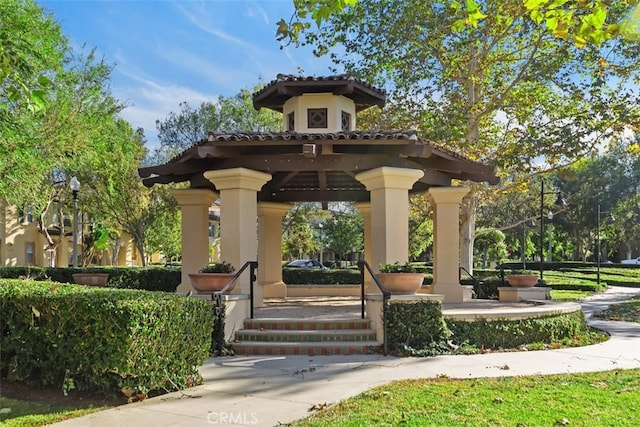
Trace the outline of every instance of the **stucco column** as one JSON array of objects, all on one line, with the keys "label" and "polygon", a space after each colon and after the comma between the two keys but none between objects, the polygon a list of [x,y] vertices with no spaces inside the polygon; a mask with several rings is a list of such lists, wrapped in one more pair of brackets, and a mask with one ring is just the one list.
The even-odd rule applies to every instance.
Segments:
[{"label": "stucco column", "polygon": [[172,189],[171,193],[177,201],[181,208],[182,257],[181,282],[177,289],[178,294],[193,291],[188,274],[197,272],[209,263],[209,242],[208,238],[209,208],[217,197],[214,192],[204,189]]},{"label": "stucco column", "polygon": [[[235,168],[205,172],[204,177],[212,182],[220,193],[221,204],[220,227],[221,260],[232,264],[238,270],[248,261],[257,261],[257,193],[265,183],[271,179],[272,175],[244,168]],[[249,294],[250,290],[247,270],[234,289],[233,293]],[[261,301],[261,294],[259,298],[255,298],[255,302]],[[255,287],[255,292],[259,292]]]},{"label": "stucco column", "polygon": [[[364,232],[364,258],[367,263],[374,268],[372,261],[372,249],[371,212],[371,204],[368,202],[360,202],[355,204],[356,210],[357,208],[363,218]],[[373,280],[369,274],[365,274],[365,285],[368,292],[373,283]]]},{"label": "stucco column", "polygon": [[460,205],[463,198],[469,191],[469,187],[431,187],[427,193],[428,198],[433,208],[433,253],[434,257],[433,266],[433,293],[445,295],[444,303],[458,303],[464,301],[464,289],[459,282],[459,262],[460,258],[459,237],[459,217]]},{"label": "stucco column", "polygon": [[419,170],[388,167],[382,167],[360,173],[356,177],[370,192],[371,198],[370,207],[371,227],[370,231],[371,239],[371,255],[369,263],[374,271],[378,271],[379,264],[399,262],[404,263],[408,261],[408,226],[409,204],[408,190],[412,188],[413,184],[423,176],[423,171]]},{"label": "stucco column", "polygon": [[[291,207],[291,205],[287,204],[267,202],[260,202],[258,205],[258,263],[259,267],[257,275],[257,280],[262,292],[262,296],[268,298],[282,298],[286,297],[286,286],[282,279],[282,218]],[[255,306],[262,306],[262,298],[259,305],[254,301]]]}]

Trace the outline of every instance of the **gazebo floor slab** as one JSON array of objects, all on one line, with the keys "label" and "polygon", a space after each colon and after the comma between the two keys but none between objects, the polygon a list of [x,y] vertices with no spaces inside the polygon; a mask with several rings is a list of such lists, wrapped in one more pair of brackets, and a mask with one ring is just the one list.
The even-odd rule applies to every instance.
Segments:
[{"label": "gazebo floor slab", "polygon": [[[580,310],[580,304],[573,302],[563,302],[547,300],[504,302],[493,300],[472,300],[467,302],[452,304],[443,304],[443,314],[445,318],[460,320],[471,320],[481,318],[489,320],[506,319],[517,319],[543,316],[576,311]],[[331,319],[360,318],[361,308],[360,298],[346,296],[332,297],[322,296],[320,297],[304,297],[270,298],[264,300],[266,306],[254,309],[254,318],[286,318]]]}]

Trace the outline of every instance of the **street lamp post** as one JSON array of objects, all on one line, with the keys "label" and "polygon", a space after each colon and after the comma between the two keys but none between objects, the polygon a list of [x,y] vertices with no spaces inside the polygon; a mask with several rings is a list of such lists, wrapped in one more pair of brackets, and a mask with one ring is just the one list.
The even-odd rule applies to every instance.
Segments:
[{"label": "street lamp post", "polygon": [[600,272],[601,260],[600,262],[601,254],[601,240],[600,236],[601,218],[601,214],[610,214],[610,220],[613,220],[613,217],[610,212],[602,212],[600,204],[598,202],[597,207],[597,235],[596,248],[597,252],[596,256],[597,274],[597,283],[600,287],[601,280],[600,276]]},{"label": "street lamp post", "polygon": [[320,249],[319,260],[320,264],[323,264],[323,223],[319,223],[318,225],[320,232]]},{"label": "street lamp post", "polygon": [[72,191],[73,199],[74,202],[73,207],[73,216],[72,237],[73,241],[72,246],[72,263],[73,267],[78,267],[77,250],[77,237],[78,215],[78,193],[80,189],[80,182],[74,175],[70,181],[70,187]]},{"label": "street lamp post", "polygon": [[552,231],[553,223],[552,225],[553,216],[553,212],[549,210],[548,215],[549,224],[548,229],[548,254],[547,258],[548,262],[552,262]]},{"label": "street lamp post", "polygon": [[566,201],[562,197],[562,195],[560,191],[549,193],[550,192],[545,193],[544,188],[544,181],[541,182],[540,201],[540,224],[539,247],[540,271],[540,284],[543,280],[544,264],[544,256],[543,252],[544,244],[544,195],[549,194],[557,194],[557,198],[555,204],[559,206],[566,206]]}]

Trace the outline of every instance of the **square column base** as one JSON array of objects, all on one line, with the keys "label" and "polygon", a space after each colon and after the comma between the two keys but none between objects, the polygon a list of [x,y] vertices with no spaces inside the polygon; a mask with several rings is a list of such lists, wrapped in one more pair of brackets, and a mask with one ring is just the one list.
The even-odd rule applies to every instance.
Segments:
[{"label": "square column base", "polygon": [[262,285],[263,293],[263,298],[287,298],[287,287],[284,282],[280,281],[281,282],[266,283]]},{"label": "square column base", "polygon": [[551,298],[550,294],[551,288],[549,287],[498,287],[499,295],[499,300],[503,302],[516,302],[526,300],[550,300]]},{"label": "square column base", "polygon": [[463,286],[458,283],[442,284],[444,283],[436,283],[431,286],[431,293],[444,295],[444,303],[460,303],[472,300],[472,286]]}]

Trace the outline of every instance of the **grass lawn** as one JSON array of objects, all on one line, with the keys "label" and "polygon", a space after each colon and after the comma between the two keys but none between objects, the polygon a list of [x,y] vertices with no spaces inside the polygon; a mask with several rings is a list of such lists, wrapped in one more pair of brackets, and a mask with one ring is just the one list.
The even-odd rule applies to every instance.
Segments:
[{"label": "grass lawn", "polygon": [[611,320],[623,321],[640,323],[640,299],[633,299],[611,306],[610,308],[594,315],[596,317]]},{"label": "grass lawn", "polygon": [[60,389],[55,387],[37,387],[18,382],[3,380],[0,389],[0,425],[4,426],[37,427],[85,415],[123,404],[126,399],[115,397],[100,396],[74,390],[70,391],[68,396],[64,396]]},{"label": "grass lawn", "polygon": [[561,426],[640,426],[640,369],[580,374],[459,380],[444,378],[421,380],[398,381],[373,389],[320,411],[305,419],[291,424],[293,426],[369,426],[390,425],[423,426]]},{"label": "grass lawn", "polygon": [[576,301],[591,295],[595,294],[595,292],[588,291],[570,290],[551,290],[551,299],[557,301]]},{"label": "grass lawn", "polygon": [[82,416],[108,408],[106,407],[76,408],[62,407],[50,404],[33,401],[24,401],[0,397],[0,425],[8,427],[31,427],[42,426],[68,419]]}]

